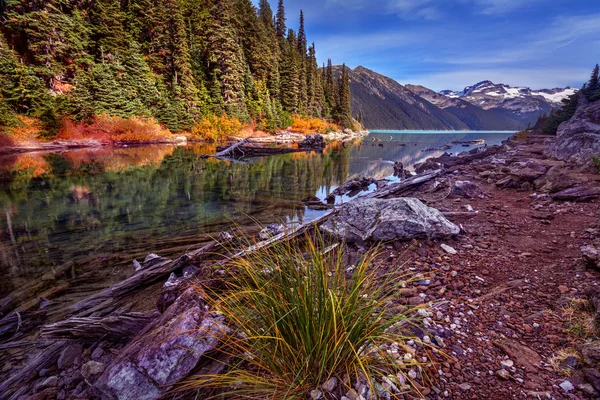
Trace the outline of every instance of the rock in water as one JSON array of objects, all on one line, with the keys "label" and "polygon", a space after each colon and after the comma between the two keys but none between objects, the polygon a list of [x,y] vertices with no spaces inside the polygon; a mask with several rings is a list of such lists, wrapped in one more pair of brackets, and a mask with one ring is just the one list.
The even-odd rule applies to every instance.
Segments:
[{"label": "rock in water", "polygon": [[318,149],[316,150],[324,149],[326,146],[325,140],[324,140],[323,136],[322,136],[318,134],[313,135],[315,136],[307,135],[306,134],[305,140],[298,144],[298,147],[304,149]]},{"label": "rock in water", "polygon": [[561,124],[557,132],[557,140],[548,149],[546,153],[551,156],[563,160],[568,160],[587,167],[591,170],[596,170],[593,159],[593,156],[600,154],[600,101],[595,102],[587,105],[581,105],[573,117],[568,121]]},{"label": "rock in water", "polygon": [[437,210],[427,206],[417,199],[411,198],[381,199],[369,198],[359,198],[351,202],[344,204],[340,209],[338,214],[328,220],[322,227],[324,231],[340,238],[350,243],[363,243],[369,241],[387,241],[402,240],[406,241],[418,238],[444,238],[458,234],[460,231],[459,227],[449,221]]}]

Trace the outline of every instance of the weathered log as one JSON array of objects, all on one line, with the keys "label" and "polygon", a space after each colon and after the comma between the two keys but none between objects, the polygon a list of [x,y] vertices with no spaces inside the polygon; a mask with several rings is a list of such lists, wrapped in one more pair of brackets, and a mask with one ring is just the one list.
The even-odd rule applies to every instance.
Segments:
[{"label": "weathered log", "polygon": [[208,157],[220,158],[225,157],[231,154],[238,148],[250,142],[252,138],[251,137],[239,141],[235,144],[226,148],[226,149]]},{"label": "weathered log", "polygon": [[308,230],[318,226],[324,222],[338,211],[334,211],[327,213],[312,221],[295,227],[292,229],[279,234],[265,241],[259,242],[240,251],[220,261],[213,264],[215,266],[224,266],[234,260],[245,256],[259,250],[268,248],[281,241],[286,240],[290,240],[299,236],[307,232]]},{"label": "weathered log", "polygon": [[39,292],[51,286],[57,279],[65,276],[73,267],[73,263],[67,263],[53,271],[47,273],[38,279],[26,284],[0,300],[0,316],[14,310],[21,304],[33,298],[45,297],[44,295],[36,296]]},{"label": "weathered log", "polygon": [[22,336],[24,332],[34,328],[44,320],[46,313],[41,311],[36,312],[14,312],[9,314],[0,320],[0,341],[10,340],[14,340]]},{"label": "weathered log", "polygon": [[86,317],[99,312],[100,316],[105,315],[117,308],[118,301],[122,300],[126,296],[168,277],[171,273],[184,268],[193,261],[196,261],[203,257],[211,255],[226,242],[231,239],[224,236],[220,240],[214,241],[200,249],[186,254],[173,261],[164,258],[158,257],[153,258],[144,263],[144,268],[136,272],[131,277],[108,288],[75,304],[73,308],[77,317]]},{"label": "weathered log", "polygon": [[100,340],[104,340],[122,342],[131,339],[152,321],[159,316],[158,312],[148,314],[140,313],[132,313],[123,315],[102,317],[72,318],[42,327],[41,334],[41,339],[68,340],[76,340],[82,342],[94,342]]},{"label": "weathered log", "polygon": [[[246,146],[240,146],[234,150],[230,154],[230,156],[235,157],[258,157],[276,155],[295,153],[304,152],[310,151],[310,149],[302,148],[282,147],[278,147]],[[228,149],[228,147],[220,147],[216,150],[222,150],[224,151]],[[224,158],[223,156],[218,158]]]},{"label": "weathered log", "polygon": [[12,342],[1,344],[0,345],[0,351],[3,350],[19,348],[33,346],[37,344],[39,344],[39,342],[35,341],[29,341],[24,341]]},{"label": "weathered log", "polygon": [[554,194],[551,196],[555,200],[562,201],[566,201],[587,202],[600,197],[600,186],[593,184],[588,185],[581,185],[570,188]]},{"label": "weathered log", "polygon": [[443,174],[443,170],[437,170],[422,175],[418,175],[401,182],[390,185],[381,190],[373,192],[367,197],[380,198],[384,198],[391,195],[401,195],[424,184],[425,183]]}]

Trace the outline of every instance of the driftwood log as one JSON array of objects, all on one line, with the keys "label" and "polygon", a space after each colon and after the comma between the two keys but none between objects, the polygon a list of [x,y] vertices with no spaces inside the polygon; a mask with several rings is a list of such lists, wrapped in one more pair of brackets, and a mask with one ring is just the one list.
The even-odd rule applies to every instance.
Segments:
[{"label": "driftwood log", "polygon": [[[306,152],[312,149],[297,148],[287,147],[273,147],[251,146],[244,146],[246,145],[238,147],[234,150],[229,153],[229,157],[257,157],[277,155],[293,153]],[[217,150],[221,150],[226,151],[229,147],[218,147]],[[224,158],[223,156],[218,158]]]},{"label": "driftwood log", "polygon": [[11,399],[16,399],[22,396],[30,394],[32,380],[36,378],[42,369],[48,369],[56,364],[67,343],[63,341],[59,341],[52,344],[41,352],[22,369],[0,384],[0,400]]},{"label": "driftwood log", "polygon": [[132,313],[123,315],[102,317],[72,318],[42,327],[41,338],[47,340],[75,340],[81,342],[95,342],[99,340],[105,340],[119,342],[123,342],[133,338],[145,327],[160,315],[158,312],[148,314],[140,313]]},{"label": "driftwood log", "polygon": [[251,137],[239,141],[235,144],[211,156],[207,156],[207,157],[220,158],[228,157],[234,153],[236,149],[248,143],[253,139]]},{"label": "driftwood log", "polygon": [[401,182],[390,185],[380,190],[371,193],[368,197],[379,198],[384,198],[393,195],[401,196],[414,189],[433,179],[443,174],[443,170],[437,170],[422,175],[418,175],[414,177],[405,180]]},{"label": "driftwood log", "polygon": [[156,256],[145,262],[143,268],[137,271],[133,276],[81,301],[73,306],[75,316],[80,317],[87,317],[93,314],[98,315],[107,315],[123,304],[118,302],[127,296],[161,280],[167,278],[170,274],[187,266],[193,261],[197,261],[202,257],[211,255],[230,239],[225,237],[222,241],[214,241],[200,249],[182,256],[174,261]]}]

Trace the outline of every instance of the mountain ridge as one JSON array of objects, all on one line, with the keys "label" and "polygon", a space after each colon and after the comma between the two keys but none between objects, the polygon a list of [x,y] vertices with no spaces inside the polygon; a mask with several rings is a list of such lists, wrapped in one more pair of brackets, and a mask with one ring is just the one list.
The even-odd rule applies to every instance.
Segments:
[{"label": "mountain ridge", "polygon": [[[520,130],[535,122],[540,114],[546,113],[559,106],[562,100],[578,90],[570,87],[534,90],[527,87],[514,87],[503,84],[496,84],[489,80],[484,80],[461,91],[444,91],[436,92],[423,86],[410,84],[403,85],[393,79],[361,66],[352,69],[348,68],[351,90],[352,113],[357,118],[361,118],[366,127],[372,129],[461,130]],[[338,76],[342,67],[335,67]]]}]

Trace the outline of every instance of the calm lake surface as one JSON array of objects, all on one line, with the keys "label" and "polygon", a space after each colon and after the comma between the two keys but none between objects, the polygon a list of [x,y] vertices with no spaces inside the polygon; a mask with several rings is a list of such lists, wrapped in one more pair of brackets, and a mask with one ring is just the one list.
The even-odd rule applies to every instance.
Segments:
[{"label": "calm lake surface", "polygon": [[[300,201],[305,197],[315,195],[321,198],[352,177],[365,176],[384,178],[393,174],[393,162],[401,161],[408,167],[445,152],[457,153],[477,147],[450,143],[484,139],[487,145],[498,144],[515,132],[419,132],[375,131],[361,143],[331,145],[322,153],[311,152],[253,159],[238,163],[201,159],[200,155],[215,152],[212,146],[165,146],[71,151],[58,154],[26,154],[0,158],[0,299],[30,279],[37,279],[50,270],[71,263],[73,277],[88,285],[73,291],[81,297],[132,274],[132,259],[142,260],[150,251],[166,257],[178,255],[234,225],[306,222],[322,214],[305,208]],[[438,150],[446,145],[452,145],[450,149]]]}]

